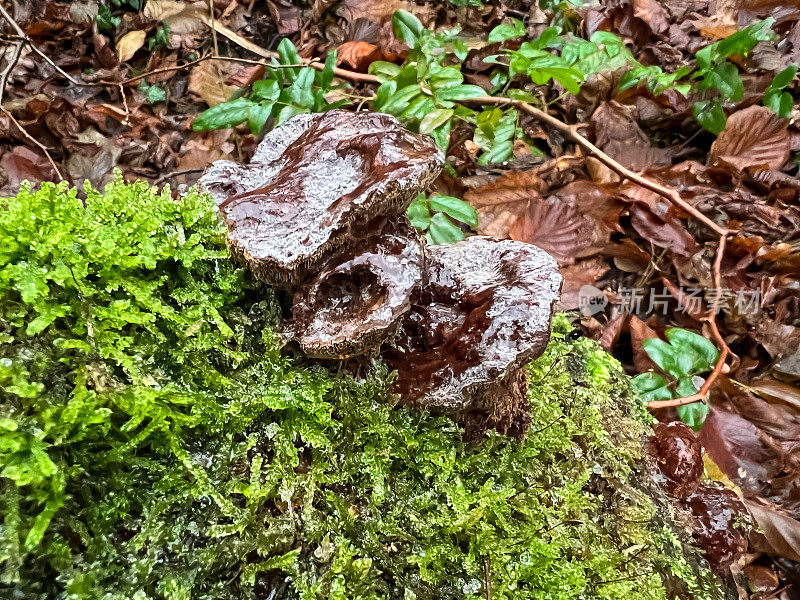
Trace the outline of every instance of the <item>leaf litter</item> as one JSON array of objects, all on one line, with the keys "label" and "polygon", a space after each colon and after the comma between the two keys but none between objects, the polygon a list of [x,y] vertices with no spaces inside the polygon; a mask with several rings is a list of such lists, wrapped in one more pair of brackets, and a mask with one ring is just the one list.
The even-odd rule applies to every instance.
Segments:
[{"label": "leaf litter", "polygon": [[[744,572],[757,574],[764,594],[789,599],[796,592],[800,538],[800,185],[798,178],[797,80],[782,81],[778,76],[800,60],[800,8],[780,0],[753,3],[656,0],[625,0],[573,6],[512,0],[493,2],[316,1],[312,2],[216,0],[212,9],[214,22],[249,43],[276,52],[280,39],[289,35],[301,59],[319,58],[336,49],[338,66],[367,75],[379,61],[400,66],[413,49],[392,33],[392,14],[400,8],[413,12],[425,27],[444,31],[459,25],[465,49],[464,82],[491,91],[497,70],[487,58],[520,49],[520,37],[488,42],[490,32],[499,25],[524,33],[522,40],[536,40],[556,18],[585,41],[612,32],[642,69],[661,70],[645,84],[625,84],[625,69],[603,69],[613,57],[575,47],[583,62],[598,61],[574,96],[558,81],[536,86],[519,74],[511,83],[563,121],[574,124],[605,153],[631,169],[675,190],[693,207],[732,231],[720,266],[722,289],[714,289],[713,266],[718,239],[686,212],[620,176],[559,133],[522,114],[507,128],[498,121],[501,111],[476,122],[457,121],[449,133],[448,162],[452,167],[433,186],[436,191],[466,199],[478,213],[477,233],[536,244],[557,259],[565,281],[561,301],[583,331],[602,342],[634,376],[655,368],[642,344],[676,326],[703,333],[705,311],[718,304],[717,326],[735,357],[711,387],[709,413],[697,436],[720,475],[742,495],[763,534],[750,536]],[[86,179],[99,186],[118,168],[127,179],[143,178],[154,184],[192,184],[214,159],[248,161],[273,118],[255,135],[246,125],[214,131],[191,130],[198,113],[221,104],[264,76],[261,59],[223,36],[210,35],[208,2],[149,0],[140,11],[129,3],[32,1],[11,3],[10,15],[49,62],[24,44],[16,61],[13,40],[4,37],[0,71],[15,62],[4,78],[0,119],[0,197],[14,194],[22,181],[56,180],[56,167],[74,184]],[[686,93],[662,83],[680,67],[701,68],[709,66]],[[348,93],[344,107],[355,111],[375,89],[366,79]],[[583,290],[591,288],[605,300],[601,312],[581,311]],[[713,53],[737,34],[739,45],[726,55]],[[759,19],[771,19],[771,35],[751,29]],[[677,419],[674,407],[655,412],[665,424]],[[245,62],[208,60],[216,45],[221,53]]]}]

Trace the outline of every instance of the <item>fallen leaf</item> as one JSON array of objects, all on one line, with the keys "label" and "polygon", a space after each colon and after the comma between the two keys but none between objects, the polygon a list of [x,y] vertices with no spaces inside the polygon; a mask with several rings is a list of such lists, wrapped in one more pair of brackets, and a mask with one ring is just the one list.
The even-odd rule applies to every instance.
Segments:
[{"label": "fallen leaf", "polygon": [[542,182],[534,172],[511,172],[500,177],[494,182],[467,192],[464,197],[475,207],[479,218],[478,232],[498,238],[509,238],[534,244],[548,252],[562,265],[571,264],[592,246],[592,224],[574,206],[553,195],[546,199],[541,196]]},{"label": "fallen leaf", "polygon": [[579,292],[582,287],[588,285],[594,286],[597,282],[609,269],[608,265],[601,257],[592,257],[576,262],[575,264],[566,266],[560,269],[563,281],[560,299],[561,310],[573,310],[579,308]]},{"label": "fallen leaf", "polygon": [[17,192],[22,181],[27,180],[34,184],[44,181],[55,181],[55,172],[46,157],[24,146],[16,146],[11,151],[3,153],[0,159],[0,170],[5,174],[7,182],[3,189],[9,191],[2,194],[13,195]]},{"label": "fallen leaf", "polygon": [[633,0],[634,15],[646,22],[654,33],[660,33],[665,31],[669,26],[668,14],[662,5],[656,0]]},{"label": "fallen leaf", "polygon": [[220,67],[216,61],[206,61],[194,66],[189,76],[188,89],[191,92],[201,97],[206,103],[210,107],[220,104],[230,99],[236,88],[230,86],[225,83],[226,76],[222,74]]},{"label": "fallen leaf", "polygon": [[800,521],[793,518],[787,513],[779,510],[775,505],[758,503],[752,500],[745,499],[744,502],[751,514],[758,524],[763,533],[763,537],[767,544],[765,551],[791,560],[800,562]]},{"label": "fallen leaf", "polygon": [[769,471],[766,465],[768,461],[777,459],[775,454],[762,443],[759,431],[753,424],[739,415],[712,404],[703,427],[698,434],[699,440],[712,459],[729,478],[747,493],[761,490],[773,467]]},{"label": "fallen leaf", "polygon": [[402,9],[409,9],[408,3],[404,0],[344,0],[341,4],[342,16],[349,22],[354,22],[361,17],[372,21],[380,25],[389,20],[396,11]]},{"label": "fallen leaf", "polygon": [[768,108],[763,106],[751,106],[728,117],[726,128],[713,143],[709,152],[707,165],[729,165],[740,171],[748,169],[759,170],[770,169],[779,170],[789,157],[791,147],[787,121],[780,118]]},{"label": "fallen leaf", "polygon": [[769,400],[779,401],[800,411],[800,388],[785,382],[773,379],[764,379],[751,382],[748,386],[761,396]]},{"label": "fallen leaf", "polygon": [[339,64],[343,64],[354,70],[365,72],[371,63],[380,60],[384,60],[384,55],[378,46],[364,41],[351,41],[343,43],[339,46],[337,55]]},{"label": "fallen leaf", "polygon": [[287,0],[268,0],[267,4],[277,28],[277,32],[281,35],[288,35],[299,31],[300,27],[300,11],[298,7],[294,6]]},{"label": "fallen leaf", "polygon": [[131,59],[134,55],[144,44],[146,37],[146,32],[142,30],[135,30],[127,33],[117,42],[117,53],[120,62],[125,62]]},{"label": "fallen leaf", "polygon": [[649,139],[629,113],[626,108],[615,102],[602,102],[592,115],[591,120],[595,127],[597,146],[620,163],[634,171],[642,171],[654,167],[665,167],[671,163],[669,152],[663,149],[652,147]]}]

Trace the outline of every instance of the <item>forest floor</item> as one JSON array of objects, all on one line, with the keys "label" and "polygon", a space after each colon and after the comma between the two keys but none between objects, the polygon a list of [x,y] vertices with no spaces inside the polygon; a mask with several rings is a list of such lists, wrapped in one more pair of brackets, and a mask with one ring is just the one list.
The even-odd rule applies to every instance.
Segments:
[{"label": "forest floor", "polygon": [[[432,135],[447,152],[447,166],[428,196],[415,202],[412,220],[434,242],[455,241],[471,231],[534,243],[555,257],[565,278],[560,309],[569,312],[584,335],[597,339],[638,381],[637,390],[659,421],[682,420],[692,426],[704,448],[706,473],[745,497],[762,531],[733,566],[742,598],[800,598],[800,160],[797,65],[800,60],[800,10],[790,1],[609,0],[598,3],[515,0],[412,1],[408,0],[214,0],[85,0],[80,2],[0,1],[0,198],[16,194],[23,180],[106,184],[118,168],[128,180],[145,179],[155,185],[191,185],[214,159],[248,160],[266,130],[299,112],[369,108],[393,114],[411,129]],[[694,331],[702,341],[680,334]]]}]

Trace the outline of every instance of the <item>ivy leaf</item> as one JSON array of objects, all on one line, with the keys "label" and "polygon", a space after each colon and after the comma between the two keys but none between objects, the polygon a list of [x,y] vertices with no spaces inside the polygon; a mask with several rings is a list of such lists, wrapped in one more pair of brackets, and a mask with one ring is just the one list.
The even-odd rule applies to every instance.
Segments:
[{"label": "ivy leaf", "polygon": [[454,197],[436,194],[430,200],[430,208],[434,210],[443,212],[453,218],[470,226],[477,227],[478,223],[478,216],[476,210],[468,203],[460,199]]},{"label": "ivy leaf", "polygon": [[408,108],[413,99],[422,93],[418,84],[414,84],[403,88],[391,95],[383,105],[377,108],[384,112],[395,115]]},{"label": "ivy leaf", "polygon": [[691,370],[686,375],[704,372],[709,370],[715,365],[719,358],[719,352],[715,346],[707,339],[703,336],[692,331],[680,328],[670,328],[665,333],[666,337],[679,355],[691,357]]},{"label": "ivy leaf", "polygon": [[252,101],[244,98],[239,98],[215,106],[208,109],[199,114],[192,123],[192,129],[196,131],[203,131],[228,128],[237,126],[249,118],[251,108],[255,105]]},{"label": "ivy leaf", "polygon": [[697,402],[689,404],[683,405],[676,407],[676,411],[680,419],[695,431],[699,431],[702,427],[706,419],[709,412],[709,405],[702,402]]},{"label": "ivy leaf", "polygon": [[257,135],[261,132],[265,125],[267,120],[270,116],[274,107],[274,102],[264,102],[266,103],[254,104],[250,109],[247,120],[248,126],[253,135]]},{"label": "ivy leaf", "polygon": [[430,221],[429,232],[432,239],[435,244],[447,243],[451,243],[463,240],[465,237],[464,232],[444,214],[440,212],[434,214]]},{"label": "ivy leaf", "polygon": [[671,391],[668,389],[666,381],[662,375],[652,372],[643,373],[633,378],[631,382],[634,390],[640,400],[645,403],[657,400],[667,400],[673,397]]},{"label": "ivy leaf", "polygon": [[293,84],[289,87],[288,91],[290,99],[296,104],[304,108],[310,109],[314,108],[314,96],[312,88],[315,78],[316,71],[311,67],[302,68]]},{"label": "ivy leaf", "polygon": [[648,355],[656,364],[662,370],[677,378],[690,374],[683,371],[683,366],[679,364],[679,358],[675,352],[675,347],[661,339],[657,338],[651,338],[643,341],[642,344],[644,349]]},{"label": "ivy leaf", "polygon": [[726,61],[716,67],[708,77],[708,82],[704,86],[707,90],[709,85],[717,89],[724,98],[735,102],[742,99],[744,92],[743,83],[739,74],[738,69],[733,63]]},{"label": "ivy leaf", "polygon": [[273,101],[278,99],[281,89],[277,81],[273,79],[263,79],[253,83],[252,88],[252,92],[250,96],[250,100],[269,100]]}]

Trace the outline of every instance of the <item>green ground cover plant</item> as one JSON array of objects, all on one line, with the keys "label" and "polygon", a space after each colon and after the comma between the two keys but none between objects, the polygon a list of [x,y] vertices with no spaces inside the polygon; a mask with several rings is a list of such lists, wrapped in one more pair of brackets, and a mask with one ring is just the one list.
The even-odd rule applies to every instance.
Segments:
[{"label": "green ground cover plant", "polygon": [[209,600],[260,599],[484,598],[490,580],[494,599],[661,599],[674,595],[714,598],[717,583],[638,480],[647,424],[617,363],[589,340],[567,341],[567,319],[558,316],[549,350],[528,368],[533,429],[522,442],[495,434],[468,444],[451,420],[394,406],[385,389],[391,375],[377,362],[355,377],[312,361],[284,356],[276,334],[279,309],[275,294],[230,261],[212,201],[192,190],[180,201],[143,183],[125,184],[119,177],[102,192],[86,187],[84,200],[64,184],[22,189],[17,197],[0,200],[0,511],[0,592],[28,600],[63,599]]}]

